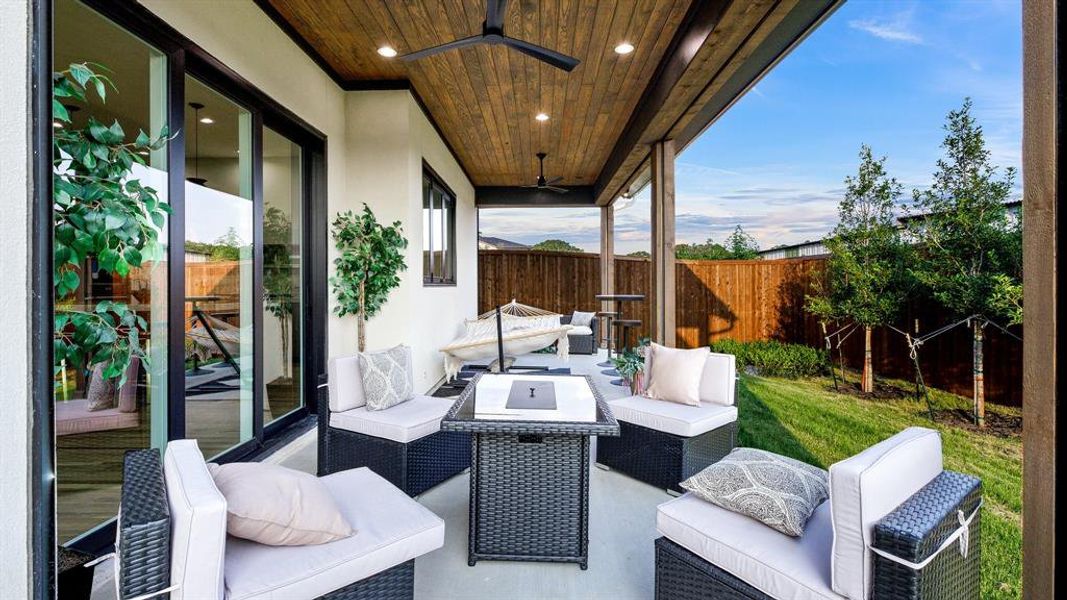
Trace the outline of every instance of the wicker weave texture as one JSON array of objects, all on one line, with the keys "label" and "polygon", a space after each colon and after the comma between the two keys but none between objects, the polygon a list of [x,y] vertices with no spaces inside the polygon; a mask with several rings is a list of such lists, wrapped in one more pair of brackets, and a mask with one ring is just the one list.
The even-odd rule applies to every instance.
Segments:
[{"label": "wicker weave texture", "polygon": [[[124,456],[123,479],[120,503],[120,522],[118,527],[120,572],[119,586],[122,597],[132,597],[151,593],[170,587],[170,514],[160,455],[157,449],[130,450]],[[168,598],[170,594],[162,594],[159,598]]]},{"label": "wicker weave texture", "polygon": [[655,600],[771,600],[771,597],[750,586],[668,539],[661,537],[656,540]]},{"label": "wicker weave texture", "polygon": [[621,435],[617,437],[598,437],[596,459],[598,463],[660,488],[683,492],[679,483],[726,456],[735,447],[737,426],[734,422],[697,436],[684,437],[625,422],[620,422]]},{"label": "wicker weave texture", "polygon": [[354,468],[368,467],[411,496],[415,496],[462,472],[470,466],[470,435],[465,433],[441,431],[406,444],[327,426],[325,430],[325,454],[320,454],[319,469],[321,475]]},{"label": "wicker weave texture", "polygon": [[[577,354],[590,355],[595,353],[598,347],[598,341],[600,337],[599,326],[599,319],[595,317],[590,322],[591,335],[568,335],[569,351],[572,354]],[[566,315],[561,318],[561,324],[570,324],[573,315]]]},{"label": "wicker weave texture", "polygon": [[470,527],[471,553],[474,560],[485,558],[522,560],[571,561],[584,563],[587,557],[588,436],[559,435],[475,434],[474,449],[476,459],[471,481],[471,516]]},{"label": "wicker weave texture", "polygon": [[[961,511],[965,518],[980,510],[981,482],[977,478],[949,471],[945,471],[875,525],[874,547],[917,564],[929,557],[960,527],[959,515]],[[957,541],[948,547],[923,569],[918,571],[876,555],[873,564],[873,597],[879,599],[944,599],[948,600],[978,598],[980,594],[980,511],[969,524],[968,552],[965,558]]]},{"label": "wicker weave texture", "polygon": [[414,596],[414,560],[410,560],[387,570],[320,597],[324,600],[412,600]]}]

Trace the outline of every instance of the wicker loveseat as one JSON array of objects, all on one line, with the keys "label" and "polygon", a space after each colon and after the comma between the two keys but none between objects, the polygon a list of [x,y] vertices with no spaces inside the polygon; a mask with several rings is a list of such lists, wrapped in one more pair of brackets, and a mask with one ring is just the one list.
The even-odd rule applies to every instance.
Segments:
[{"label": "wicker loveseat", "polygon": [[963,600],[979,598],[981,482],[973,477],[942,470],[940,434],[929,429],[911,428],[830,467],[830,498],[818,507],[799,538],[789,537],[751,518],[723,509],[688,493],[658,506],[657,523],[655,597],[660,600],[695,600],[699,598],[832,600],[913,599]]},{"label": "wicker loveseat", "polygon": [[335,542],[304,546],[269,546],[227,536],[227,502],[215,485],[195,440],[170,441],[162,461],[157,449],[129,451],[125,456],[116,553],[116,585],[118,598],[155,597],[179,600],[250,600],[254,598],[285,598],[294,600],[320,598],[400,600],[414,598],[414,559],[443,546],[445,522],[368,469],[358,469],[327,476],[321,479],[357,534]]},{"label": "wicker loveseat", "polygon": [[638,396],[634,396],[608,401],[621,429],[620,437],[598,437],[595,462],[671,492],[682,493],[679,483],[727,455],[735,446],[737,429],[736,386],[736,363],[734,355],[710,353],[705,363],[700,386],[700,407],[695,407]]},{"label": "wicker loveseat", "polygon": [[[568,333],[569,352],[572,354],[583,354],[588,355],[596,353],[598,346],[598,340],[600,336],[599,327],[599,319],[593,316],[588,327],[584,326],[575,326]],[[563,315],[560,319],[561,324],[571,324],[574,315]]]},{"label": "wicker loveseat", "polygon": [[419,395],[408,401],[382,411],[367,411],[365,404],[357,355],[332,359],[329,363],[329,402],[319,401],[319,474],[324,475],[358,467],[368,467],[411,496],[416,496],[469,468],[471,447],[469,433],[440,431],[440,421],[452,406],[453,399]]}]

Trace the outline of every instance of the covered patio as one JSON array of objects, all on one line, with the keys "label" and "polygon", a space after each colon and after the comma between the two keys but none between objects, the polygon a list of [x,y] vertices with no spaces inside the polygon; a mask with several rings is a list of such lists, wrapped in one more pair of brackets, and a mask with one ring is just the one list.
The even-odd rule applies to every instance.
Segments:
[{"label": "covered patio", "polygon": [[[24,506],[4,513],[25,521],[27,570],[11,597],[53,597],[55,568],[57,545],[103,555],[126,530],[116,517],[120,503],[132,523],[170,527],[170,516],[129,502],[119,477],[127,449],[150,457],[151,500],[166,507],[166,486],[184,485],[181,468],[165,466],[155,453],[186,440],[198,440],[188,464],[265,462],[328,478],[325,438],[337,412],[329,395],[345,384],[329,369],[359,348],[354,320],[337,316],[328,285],[338,253],[328,243],[331,220],[345,212],[372,209],[382,223],[396,223],[406,236],[406,269],[381,312],[367,324],[368,349],[407,346],[407,378],[414,395],[436,398],[450,376],[440,351],[477,315],[478,209],[518,207],[585,207],[600,210],[600,293],[626,293],[615,288],[614,203],[651,188],[651,276],[646,321],[654,342],[675,348],[675,158],[842,4],[843,0],[637,0],[626,2],[463,0],[243,0],[231,2],[56,0],[93,14],[153,47],[143,95],[152,99],[151,125],[170,124],[172,135],[149,161],[175,213],[166,223],[168,270],[141,309],[151,316],[154,365],[130,385],[138,388],[135,435],[101,436],[57,441],[55,378],[47,344],[34,354],[24,420],[35,433],[8,438],[25,441]],[[819,510],[819,539],[785,538],[767,551],[782,560],[765,581],[759,564],[734,570],[712,564],[713,542],[668,556],[659,507],[677,495],[597,464],[597,435],[584,435],[592,445],[587,462],[587,563],[473,561],[471,474],[463,469],[416,493],[375,473],[403,509],[443,520],[443,546],[415,550],[389,564],[358,565],[369,576],[329,587],[353,597],[411,598],[403,580],[392,592],[351,586],[412,569],[415,598],[697,598],[711,589],[741,597],[868,598],[866,571],[875,559],[866,545],[850,558],[857,580],[831,585],[829,502]],[[902,501],[881,508],[883,517],[927,491],[906,508],[919,510],[941,499],[945,527],[920,539],[922,550],[894,563],[916,573],[946,547],[963,548],[947,569],[975,570],[960,589],[977,581],[977,555],[967,562],[966,540],[981,503],[973,477],[944,482],[937,434],[908,432],[878,451],[888,455],[922,436],[923,453],[896,458],[926,465]],[[196,262],[218,248],[192,234],[223,211],[194,213],[203,160],[213,182],[233,179],[233,192],[207,196],[208,201],[247,200],[247,241],[230,260],[238,290],[224,300],[195,288]],[[1039,424],[1027,439],[1028,470],[1055,469],[1055,391],[1037,372],[1054,372],[1054,298],[1027,314],[1027,327],[1050,332],[1051,341],[1028,337],[1027,423]],[[268,165],[273,157],[294,175],[280,186],[293,195],[292,223],[278,247],[295,268],[284,277],[302,312],[275,321],[264,293],[264,190],[277,180]],[[226,304],[236,346],[237,361],[224,351],[229,388],[198,390],[188,373],[202,373],[198,354],[190,362],[186,326],[198,302]],[[1038,551],[1054,538],[1054,484],[1034,475],[1027,484],[1027,597],[1052,598],[1054,554]],[[590,377],[595,417],[618,424],[597,410],[632,395],[615,381],[602,346],[589,355],[530,354],[515,363]],[[1055,169],[1026,174],[1045,195],[1026,206],[1049,222],[1027,238],[1028,290],[1054,282],[1054,269],[1043,269],[1055,241]],[[35,297],[31,332],[47,340],[55,307],[50,292],[51,257],[46,252],[25,297]],[[198,124],[212,124],[196,94],[215,99],[234,113],[233,148],[207,136],[209,149],[201,156]],[[120,597],[192,597],[175,582],[195,571],[176,570],[163,584],[145,583]],[[115,564],[119,556],[96,567],[92,599],[116,599]],[[1035,15],[1029,15],[1033,71],[1054,63]],[[1030,95],[1052,96],[1043,71],[1029,74]],[[736,370],[719,378],[731,392],[717,403],[735,410]],[[1055,119],[1038,109],[1029,131],[1052,131]],[[36,41],[51,48],[51,23],[34,25]],[[150,550],[137,568],[158,573],[160,555]],[[1029,138],[1028,152],[1047,152],[1056,139]],[[45,149],[53,124],[46,116],[34,133]],[[286,597],[267,582],[247,597]],[[704,383],[710,359],[695,366],[694,389]],[[670,434],[680,447],[709,432],[711,426],[692,435]],[[50,207],[50,183],[31,190]],[[33,69],[46,89],[51,63]],[[78,515],[80,498],[90,498],[91,515]],[[740,546],[742,530],[722,528]],[[52,1],[36,16],[50,22]],[[694,406],[709,405],[702,386]],[[223,582],[223,559],[213,575]]]}]

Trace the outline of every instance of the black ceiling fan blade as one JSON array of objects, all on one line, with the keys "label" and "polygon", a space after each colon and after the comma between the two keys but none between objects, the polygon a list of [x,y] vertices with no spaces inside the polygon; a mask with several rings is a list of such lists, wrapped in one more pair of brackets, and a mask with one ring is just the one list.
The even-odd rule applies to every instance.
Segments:
[{"label": "black ceiling fan blade", "polygon": [[519,187],[527,189],[536,189],[540,187],[542,187],[537,184],[533,184],[529,185],[525,185]]},{"label": "black ceiling fan blade", "polygon": [[558,187],[550,185],[547,185],[542,188],[552,191],[556,193],[563,194],[570,192],[568,189]]},{"label": "black ceiling fan blade", "polygon": [[507,0],[487,0],[487,5],[485,25],[485,29],[502,29],[506,13]]},{"label": "black ceiling fan blade", "polygon": [[476,35],[439,45],[423,49],[399,56],[399,59],[407,62],[416,60],[447,51],[471,46],[483,43],[484,39],[482,35]]},{"label": "black ceiling fan blade", "polygon": [[501,43],[506,45],[518,51],[568,72],[571,71],[581,62],[577,59],[544,47],[528,42],[514,38],[504,36]]},{"label": "black ceiling fan blade", "polygon": [[553,185],[563,180],[564,179],[563,175],[558,177],[554,178],[546,182],[549,185]]}]

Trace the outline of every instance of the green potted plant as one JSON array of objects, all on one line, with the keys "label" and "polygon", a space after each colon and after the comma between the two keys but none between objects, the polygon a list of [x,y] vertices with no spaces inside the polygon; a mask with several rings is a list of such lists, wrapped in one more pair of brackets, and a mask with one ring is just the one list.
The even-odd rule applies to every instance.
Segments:
[{"label": "green potted plant", "polygon": [[629,384],[633,394],[641,394],[644,390],[645,378],[644,369],[645,357],[650,340],[649,338],[642,338],[636,347],[626,349],[610,359],[621,378]]},{"label": "green potted plant", "polygon": [[358,348],[361,353],[365,350],[366,342],[365,324],[367,319],[376,315],[387,299],[389,292],[400,284],[399,273],[407,268],[403,254],[409,242],[403,237],[401,224],[398,220],[390,226],[380,224],[369,207],[365,203],[362,212],[358,214],[348,211],[339,213],[333,221],[332,234],[339,256],[334,260],[335,274],[330,280],[337,302],[334,311],[338,316],[356,315],[358,319]]},{"label": "green potted plant", "polygon": [[[145,320],[123,302],[101,301],[88,308],[77,306],[77,292],[88,264],[93,261],[98,270],[117,278],[127,278],[131,270],[164,258],[159,235],[171,210],[168,204],[160,200],[156,191],[132,177],[134,164],[145,164],[141,154],[161,149],[167,142],[166,128],[154,139],[142,131],[130,142],[117,120],[108,126],[96,120],[89,109],[85,127],[75,127],[71,118],[72,107],[89,108],[89,96],[94,94],[101,103],[106,102],[107,86],[115,87],[106,76],[96,72],[104,67],[77,62],[53,75],[53,120],[61,126],[53,131],[53,147],[54,357],[54,373],[61,376],[69,370],[85,369],[102,364],[102,377],[119,379],[118,386],[124,385],[128,366],[135,357],[147,364],[148,358],[141,342],[141,333],[148,328]],[[61,547],[58,553],[58,587],[62,598],[88,598],[91,592],[93,569],[82,566],[93,557]],[[70,386],[64,383],[57,392],[65,393]]]}]

